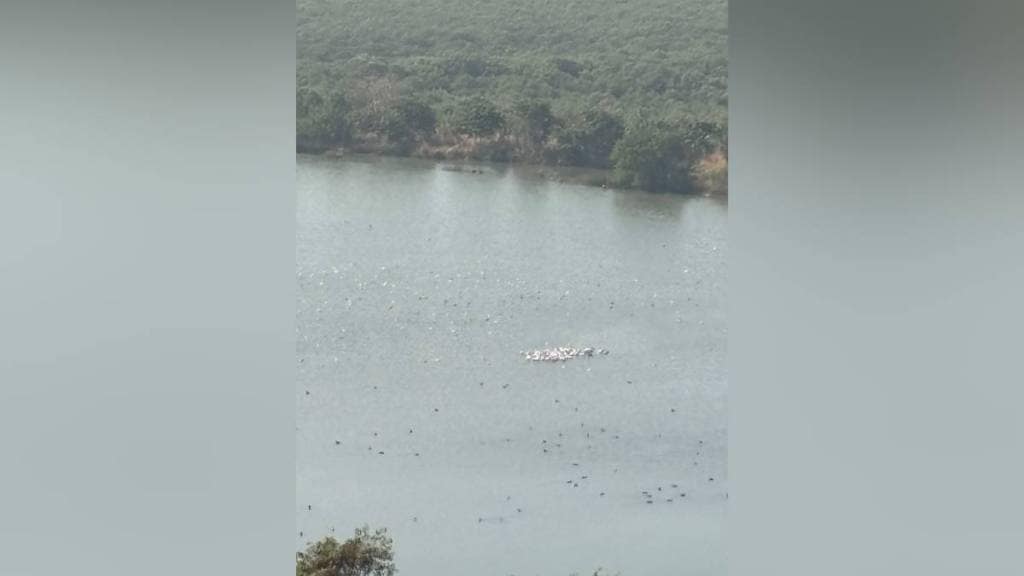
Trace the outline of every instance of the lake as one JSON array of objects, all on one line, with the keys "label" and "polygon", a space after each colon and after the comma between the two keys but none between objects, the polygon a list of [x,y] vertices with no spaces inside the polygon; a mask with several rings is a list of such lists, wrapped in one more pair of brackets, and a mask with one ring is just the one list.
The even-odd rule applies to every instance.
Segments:
[{"label": "lake", "polygon": [[[296,548],[330,534],[344,540],[357,526],[386,527],[393,534],[398,572],[407,576],[592,574],[599,567],[628,576],[726,574],[727,439],[726,204],[722,199],[622,191],[543,180],[524,167],[480,165],[478,174],[431,162],[388,158],[335,159],[300,155],[297,159],[297,453]],[[527,361],[521,352],[550,346],[592,346],[610,353],[554,363]]]}]

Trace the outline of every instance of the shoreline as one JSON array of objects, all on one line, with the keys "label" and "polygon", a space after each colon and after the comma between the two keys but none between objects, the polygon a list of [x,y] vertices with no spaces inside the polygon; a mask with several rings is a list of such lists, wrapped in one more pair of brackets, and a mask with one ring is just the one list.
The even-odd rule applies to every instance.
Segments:
[{"label": "shoreline", "polygon": [[[728,200],[728,187],[702,189],[698,184],[693,191],[685,193],[657,191],[617,186],[613,182],[612,169],[581,166],[547,164],[526,162],[519,160],[492,160],[461,156],[454,157],[440,156],[436,154],[419,154],[418,150],[408,153],[356,146],[348,148],[337,147],[319,151],[296,151],[298,155],[321,158],[349,159],[396,158],[429,162],[445,171],[473,174],[500,173],[509,170],[515,170],[526,176],[551,182],[580,185],[597,188],[635,191],[653,194],[666,194],[687,197],[701,197]],[[717,154],[711,154],[700,162],[716,161]],[[723,164],[728,162],[722,159]]]}]

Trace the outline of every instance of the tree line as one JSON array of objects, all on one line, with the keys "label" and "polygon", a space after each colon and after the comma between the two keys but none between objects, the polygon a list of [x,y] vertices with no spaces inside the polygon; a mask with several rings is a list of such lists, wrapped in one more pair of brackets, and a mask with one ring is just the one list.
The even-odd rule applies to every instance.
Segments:
[{"label": "tree line", "polygon": [[616,184],[671,191],[724,186],[727,133],[727,0],[452,0],[297,0],[296,121],[298,150],[313,152],[334,148],[389,154],[610,168]]},{"label": "tree line", "polygon": [[522,98],[504,106],[481,95],[459,99],[438,110],[423,99],[380,90],[372,95],[347,93],[340,89],[327,92],[306,88],[297,92],[297,147],[300,152],[318,152],[338,148],[387,154],[602,168],[611,169],[613,184],[658,191],[688,192],[698,185],[696,172],[702,160],[715,153],[727,154],[727,128],[723,123],[689,118],[666,119],[642,108],[626,116],[598,108],[557,116],[548,100]]}]

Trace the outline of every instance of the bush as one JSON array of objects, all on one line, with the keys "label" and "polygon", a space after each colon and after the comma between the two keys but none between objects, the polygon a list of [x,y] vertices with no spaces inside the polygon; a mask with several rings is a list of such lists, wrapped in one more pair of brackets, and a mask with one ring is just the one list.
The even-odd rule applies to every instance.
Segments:
[{"label": "bush", "polygon": [[564,123],[556,133],[549,153],[550,159],[559,164],[598,167],[608,167],[612,151],[617,141],[622,137],[624,130],[622,121],[611,113],[601,110],[589,110]]},{"label": "bush", "polygon": [[[325,98],[341,86],[347,100],[347,114],[329,116],[348,120],[338,133],[313,114],[299,114],[299,149],[327,147],[340,140],[368,151],[449,157],[485,157],[552,164],[607,168],[616,142],[624,135],[624,119],[643,110],[656,111],[657,120],[671,127],[681,146],[692,159],[727,150],[727,0],[592,0],[570,3],[541,0],[452,2],[448,0],[296,0],[296,82],[301,91],[315,87]],[[632,177],[624,151],[620,177]],[[438,113],[432,130],[427,105]]]},{"label": "bush", "polygon": [[543,149],[548,137],[557,124],[557,119],[554,115],[549,103],[534,99],[520,99],[513,108],[513,131],[519,143],[519,153],[521,158],[531,161],[537,161],[541,160]]},{"label": "bush", "polygon": [[383,124],[384,131],[389,139],[396,142],[409,141],[425,138],[432,134],[436,127],[437,119],[434,110],[427,104],[419,100],[408,98],[402,98],[386,113]]},{"label": "bush", "polygon": [[344,141],[349,136],[349,128],[346,118],[348,107],[347,101],[341,93],[335,92],[325,96],[318,91],[303,88],[296,93],[296,145],[298,151],[322,151]]},{"label": "bush", "polygon": [[688,140],[686,131],[662,122],[654,122],[641,118],[632,122],[616,145],[612,155],[616,181],[620,185],[656,191],[688,192],[693,188],[690,173],[694,157],[698,155]]},{"label": "bush", "polygon": [[728,190],[728,162],[726,156],[720,152],[715,152],[697,162],[692,171],[692,176],[696,188],[705,193],[712,194],[726,194]]},{"label": "bush", "polygon": [[494,103],[483,97],[474,97],[465,100],[458,104],[451,113],[451,126],[459,134],[475,136],[486,136],[493,135],[505,127],[505,119]]},{"label": "bush", "polygon": [[396,570],[393,559],[392,540],[384,528],[371,532],[367,526],[356,530],[354,536],[341,544],[331,536],[310,545],[304,552],[297,553],[296,562],[296,576],[394,576]]}]

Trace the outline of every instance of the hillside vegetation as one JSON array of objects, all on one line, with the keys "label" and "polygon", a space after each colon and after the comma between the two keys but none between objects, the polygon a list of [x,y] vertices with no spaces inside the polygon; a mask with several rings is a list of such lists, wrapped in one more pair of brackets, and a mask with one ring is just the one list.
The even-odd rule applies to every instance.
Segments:
[{"label": "hillside vegetation", "polygon": [[708,182],[724,188],[724,176],[696,175],[695,170],[713,156],[718,167],[727,155],[727,3],[723,0],[332,0],[297,0],[297,148],[304,152],[336,148],[393,154],[613,168],[617,184],[662,190],[687,191]]}]

